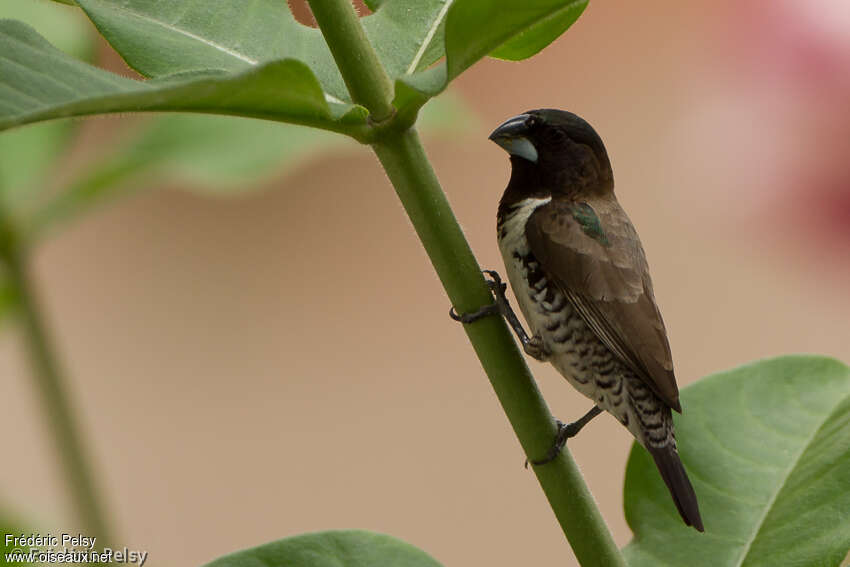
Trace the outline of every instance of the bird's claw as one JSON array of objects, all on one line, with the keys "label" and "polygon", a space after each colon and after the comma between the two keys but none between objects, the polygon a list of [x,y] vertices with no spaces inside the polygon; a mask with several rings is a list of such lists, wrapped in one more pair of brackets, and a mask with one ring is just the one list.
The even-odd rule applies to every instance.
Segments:
[{"label": "bird's claw", "polygon": [[[488,316],[501,314],[499,303],[485,305],[473,312],[458,314],[454,307],[451,308],[449,314],[453,320],[466,324],[472,323]],[[506,284],[502,282],[501,278],[497,272],[493,270],[484,270],[481,272],[488,275],[491,279],[485,279],[486,282],[492,293],[503,298],[507,288]]]},{"label": "bird's claw", "polygon": [[506,292],[507,288],[507,284],[503,283],[500,276],[497,271],[491,270],[483,270],[482,273],[486,274],[492,279],[485,279],[488,286],[493,293],[502,295]]},{"label": "bird's claw", "polygon": [[545,361],[549,354],[546,349],[541,337],[536,335],[522,343],[524,352],[529,356],[539,361]]},{"label": "bird's claw", "polygon": [[458,314],[453,306],[452,308],[451,306],[449,314],[452,319],[465,324],[469,324],[491,315],[496,315],[500,314],[498,305],[494,304],[490,304],[484,306],[473,312]]},{"label": "bird's claw", "polygon": [[[554,460],[563,449],[568,439],[575,437],[584,426],[603,411],[599,406],[594,405],[586,414],[576,421],[565,424],[556,418],[557,432],[553,446],[549,450],[543,459],[529,461],[534,465],[540,465],[548,463]],[[525,468],[530,462],[526,460]]]},{"label": "bird's claw", "polygon": [[556,459],[563,449],[568,439],[576,435],[576,434],[581,427],[576,428],[574,423],[566,424],[556,419],[558,431],[556,435],[554,443],[547,453],[542,459],[526,461],[525,468],[530,463],[536,466],[546,464]]}]

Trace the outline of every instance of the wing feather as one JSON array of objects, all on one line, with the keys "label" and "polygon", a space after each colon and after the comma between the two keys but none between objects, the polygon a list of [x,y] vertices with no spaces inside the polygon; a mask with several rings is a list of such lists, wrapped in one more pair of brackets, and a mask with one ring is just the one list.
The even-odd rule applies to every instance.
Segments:
[{"label": "wing feather", "polygon": [[587,233],[573,216],[574,203],[560,199],[540,207],[531,215],[526,226],[526,236],[532,252],[545,270],[562,288],[571,304],[606,347],[649,386],[663,400],[673,409],[680,411],[679,395],[673,370],[672,358],[664,324],[656,304],[644,252],[632,225],[622,208],[613,200],[590,200],[586,203],[593,209],[604,232],[604,238],[595,238]]}]

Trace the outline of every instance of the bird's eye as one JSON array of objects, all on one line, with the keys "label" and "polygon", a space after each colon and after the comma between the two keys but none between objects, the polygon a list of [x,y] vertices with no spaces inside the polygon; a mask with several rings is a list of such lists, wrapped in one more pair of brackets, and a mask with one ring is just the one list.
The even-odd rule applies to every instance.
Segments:
[{"label": "bird's eye", "polygon": [[546,129],[545,136],[548,142],[553,144],[562,142],[566,137],[566,135],[560,128],[555,127]]},{"label": "bird's eye", "polygon": [[538,125],[538,119],[534,116],[532,115],[527,118],[525,122],[525,126],[528,128],[532,128]]}]

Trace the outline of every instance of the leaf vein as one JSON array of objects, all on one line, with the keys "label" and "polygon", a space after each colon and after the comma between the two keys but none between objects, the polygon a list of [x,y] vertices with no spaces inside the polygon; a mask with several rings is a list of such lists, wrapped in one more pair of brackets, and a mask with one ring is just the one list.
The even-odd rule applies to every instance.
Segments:
[{"label": "leaf vein", "polygon": [[[42,78],[47,81],[57,86],[61,89],[73,95],[77,95],[84,94],[79,91],[70,87],[66,84],[58,80],[44,72],[33,69],[13,59],[0,55],[0,59],[4,59],[9,62],[11,66],[20,68],[24,74],[28,74],[31,76]],[[31,98],[43,105],[49,104],[50,101],[43,101],[34,96],[30,93],[25,93]]]},{"label": "leaf vein", "polygon": [[[757,521],[751,534],[741,551],[740,559],[734,567],[741,567],[747,558],[755,540],[758,535],[778,496],[782,491],[796,467],[801,457],[830,418],[834,410],[826,413],[817,427],[813,428],[811,435],[807,436],[806,441],[802,444],[800,449],[791,461],[776,489],[769,499],[759,520]],[[836,407],[837,408],[843,400],[840,400]]]},{"label": "leaf vein", "polygon": [[[0,83],[0,86],[4,87],[9,90],[13,92],[17,93],[36,102],[40,106],[44,106],[48,104],[48,103],[37,98],[31,94],[25,91],[23,91],[13,85],[9,83]],[[28,107],[22,107],[15,105],[7,99],[2,101],[7,104],[10,108],[13,107],[19,110],[26,110]]]},{"label": "leaf vein", "polygon": [[422,43],[406,71],[406,75],[411,75],[416,69],[425,53],[442,21],[443,21],[453,0],[446,0],[436,18],[423,39]]},{"label": "leaf vein", "polygon": [[187,30],[137,12],[127,11],[128,15],[136,18],[162,27],[170,31],[177,33],[208,46],[247,63],[254,65],[258,64],[258,61],[243,54],[237,51],[203,37],[197,35]]}]

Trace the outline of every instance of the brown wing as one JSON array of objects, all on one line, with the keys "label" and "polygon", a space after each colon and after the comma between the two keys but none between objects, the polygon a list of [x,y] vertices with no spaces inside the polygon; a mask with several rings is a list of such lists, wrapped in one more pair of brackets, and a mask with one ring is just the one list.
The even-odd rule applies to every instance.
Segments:
[{"label": "brown wing", "polygon": [[526,227],[526,234],[531,250],[546,272],[561,285],[571,303],[602,342],[624,363],[649,385],[655,393],[673,409],[680,412],[679,395],[673,371],[672,358],[663,322],[655,301],[644,252],[631,222],[616,201],[595,199],[587,201],[595,212],[604,231],[604,237],[592,238],[572,216],[572,203],[556,200],[538,208],[530,217]]}]

